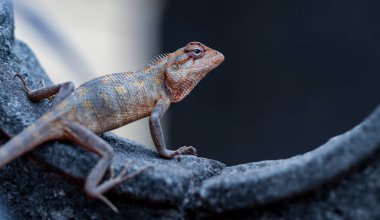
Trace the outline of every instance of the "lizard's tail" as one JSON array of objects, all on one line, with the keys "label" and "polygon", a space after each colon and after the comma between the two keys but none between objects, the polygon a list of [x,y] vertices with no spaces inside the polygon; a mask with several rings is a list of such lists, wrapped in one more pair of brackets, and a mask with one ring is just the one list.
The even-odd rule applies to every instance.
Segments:
[{"label": "lizard's tail", "polygon": [[0,168],[7,164],[11,161],[34,148],[43,143],[49,140],[55,139],[59,137],[62,129],[53,125],[50,120],[45,120],[47,119],[43,117],[25,129],[20,133],[8,141],[7,143],[0,147]]}]

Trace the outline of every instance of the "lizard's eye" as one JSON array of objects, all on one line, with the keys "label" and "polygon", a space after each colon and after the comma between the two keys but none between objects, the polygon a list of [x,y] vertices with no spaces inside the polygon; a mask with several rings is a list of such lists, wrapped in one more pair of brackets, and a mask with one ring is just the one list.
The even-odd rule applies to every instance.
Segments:
[{"label": "lizard's eye", "polygon": [[198,55],[200,55],[202,51],[199,49],[194,49],[193,51],[194,55],[200,56]]},{"label": "lizard's eye", "polygon": [[203,57],[205,53],[205,49],[204,48],[200,43],[196,42],[190,42],[184,49],[184,51],[189,54],[192,58],[197,59]]},{"label": "lizard's eye", "polygon": [[191,49],[190,53],[193,58],[201,58],[203,56],[204,52],[203,47],[202,49],[200,48],[196,48],[192,50]]}]

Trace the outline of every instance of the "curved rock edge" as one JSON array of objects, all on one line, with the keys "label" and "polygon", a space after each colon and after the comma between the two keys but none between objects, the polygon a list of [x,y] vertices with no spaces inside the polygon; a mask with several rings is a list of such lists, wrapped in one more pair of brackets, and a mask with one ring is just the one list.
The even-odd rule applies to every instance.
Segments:
[{"label": "curved rock edge", "polygon": [[[332,138],[326,143],[312,151],[283,160],[263,161],[244,164],[228,167],[220,174],[204,181],[197,192],[198,198],[197,205],[199,208],[206,209],[211,212],[217,212],[255,207],[266,205],[283,199],[287,199],[299,194],[312,191],[325,184],[341,178],[354,167],[359,165],[379,149],[380,143],[380,107],[377,107],[364,121],[345,133]],[[232,203],[228,201],[237,201]]]}]

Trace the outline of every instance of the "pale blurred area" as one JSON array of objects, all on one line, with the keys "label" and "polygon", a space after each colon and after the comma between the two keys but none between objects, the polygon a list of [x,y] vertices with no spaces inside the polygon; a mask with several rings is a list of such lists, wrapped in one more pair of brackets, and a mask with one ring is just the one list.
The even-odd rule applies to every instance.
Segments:
[{"label": "pale blurred area", "polygon": [[[23,0],[14,0],[16,37],[29,45],[37,56],[39,61],[54,83],[73,81],[77,86],[97,76],[113,73],[140,69],[149,62],[151,58],[159,53],[160,31],[161,19],[165,1],[139,0],[115,0],[111,1],[91,0],[68,0],[62,1],[40,0],[27,1]],[[149,131],[148,120],[144,119],[114,131],[118,134],[148,146],[153,146]],[[48,24],[47,29],[51,29],[58,35],[48,34],[38,28],[46,29],[39,19]],[[60,45],[56,43],[61,40],[66,43]],[[48,36],[52,42],[49,43]],[[67,47],[72,49],[67,51]]]}]

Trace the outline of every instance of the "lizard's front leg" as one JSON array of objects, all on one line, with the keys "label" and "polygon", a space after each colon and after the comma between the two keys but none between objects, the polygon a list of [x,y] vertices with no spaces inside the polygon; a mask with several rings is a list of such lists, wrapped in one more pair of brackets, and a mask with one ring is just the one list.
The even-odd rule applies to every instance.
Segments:
[{"label": "lizard's front leg", "polygon": [[95,153],[101,157],[97,164],[93,167],[90,173],[86,179],[85,186],[85,190],[88,195],[94,198],[100,199],[107,204],[110,208],[116,212],[118,211],[117,209],[103,194],[112,188],[126,180],[134,177],[140,174],[145,170],[153,166],[148,165],[130,174],[126,174],[126,169],[124,168],[119,175],[115,177],[113,176],[109,179],[101,183],[100,183],[111,163],[114,155],[113,149],[109,146],[110,145],[97,135],[86,128],[74,122],[64,122],[65,130],[65,138],[72,141],[76,143],[82,147]]},{"label": "lizard's front leg", "polygon": [[22,75],[17,73],[14,77],[18,77],[21,81],[24,89],[27,94],[28,98],[32,101],[39,101],[43,99],[48,98],[54,95],[55,95],[52,105],[53,106],[57,105],[59,103],[70,94],[71,94],[75,87],[73,83],[71,82],[67,82],[44,87],[35,90],[31,90],[28,86],[25,80],[22,76]]},{"label": "lizard's front leg", "polygon": [[163,134],[160,122],[160,119],[168,108],[170,104],[170,100],[164,101],[166,100],[159,100],[156,104],[153,110],[149,119],[150,130],[152,138],[156,148],[160,155],[161,156],[165,158],[171,158],[185,154],[196,155],[196,150],[194,147],[188,146],[184,146],[174,151],[170,150],[166,148]]}]

